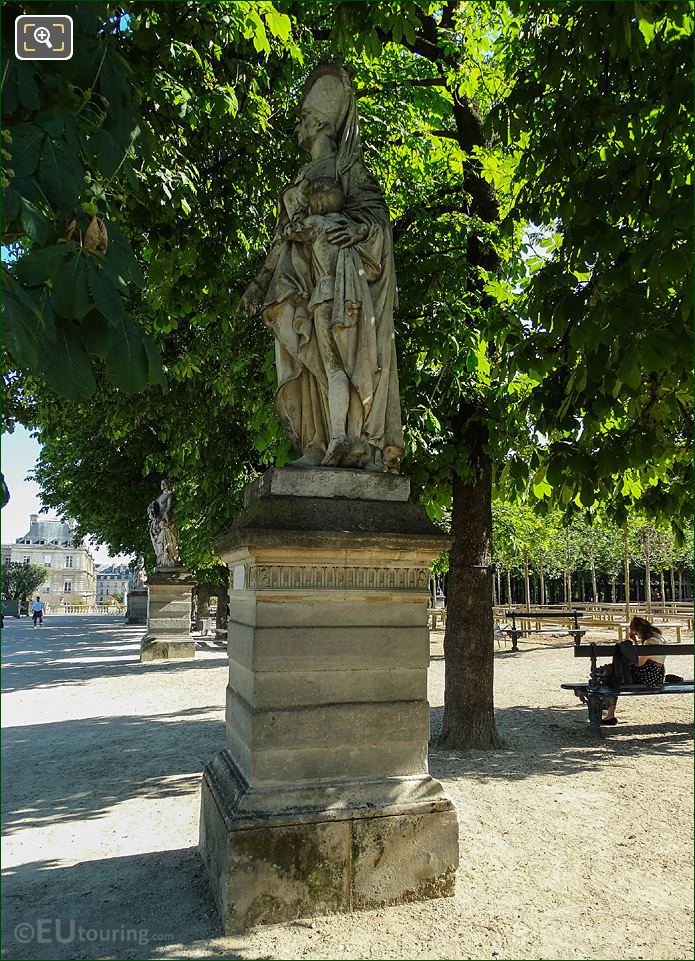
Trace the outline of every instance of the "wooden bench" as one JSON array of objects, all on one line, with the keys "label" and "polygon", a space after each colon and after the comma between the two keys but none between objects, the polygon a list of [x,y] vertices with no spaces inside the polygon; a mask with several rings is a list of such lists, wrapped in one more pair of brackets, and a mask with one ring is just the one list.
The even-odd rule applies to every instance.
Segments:
[{"label": "wooden bench", "polygon": [[438,621],[441,621],[442,629],[446,628],[446,608],[428,608],[427,612],[428,620],[428,625],[431,630],[436,630]]},{"label": "wooden bench", "polygon": [[[563,689],[572,690],[582,703],[587,705],[591,732],[602,735],[601,721],[603,705],[607,698],[627,696],[643,696],[673,694],[692,694],[694,689],[692,680],[656,687],[644,685],[625,685],[616,690],[601,684],[598,676],[597,659],[601,657],[614,657],[615,645],[577,644],[574,648],[574,657],[591,658],[590,681],[582,683],[567,683],[560,685]],[[652,654],[666,655],[669,659],[673,656],[687,655],[692,659],[695,648],[694,644],[658,644],[648,645],[635,645],[638,655],[642,657]]]},{"label": "wooden bench", "polygon": [[[506,612],[504,616],[512,621],[512,628],[501,628],[502,632],[511,637],[512,643],[511,652],[518,651],[518,639],[526,634],[537,633],[558,633],[558,627],[544,628],[539,625],[544,621],[555,619],[560,619],[567,623],[566,631],[573,637],[575,645],[579,643],[586,630],[579,628],[578,621],[583,615],[576,610],[551,612],[518,612],[513,610]],[[531,629],[530,622],[536,621],[536,627]],[[529,622],[527,626],[523,626],[525,621]],[[518,627],[516,621],[520,622]]]}]

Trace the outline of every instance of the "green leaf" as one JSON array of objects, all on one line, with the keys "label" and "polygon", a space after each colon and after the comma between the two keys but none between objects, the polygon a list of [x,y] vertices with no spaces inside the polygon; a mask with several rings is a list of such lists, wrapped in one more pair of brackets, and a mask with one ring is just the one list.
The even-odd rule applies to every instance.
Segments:
[{"label": "green leaf", "polygon": [[163,365],[161,352],[158,346],[151,341],[146,335],[143,340],[148,362],[148,379],[150,384],[158,384],[164,388],[167,388],[167,379],[163,369]]},{"label": "green leaf", "polygon": [[34,248],[24,255],[17,261],[14,269],[19,280],[29,286],[37,286],[53,280],[64,262],[71,252],[65,244],[59,244],[41,248]]},{"label": "green leaf", "polygon": [[148,386],[149,364],[143,341],[143,332],[125,316],[110,327],[110,344],[107,359],[107,373],[112,383],[129,393],[133,393],[142,390]]},{"label": "green leaf", "polygon": [[145,280],[137,260],[130,246],[121,232],[117,224],[112,221],[106,222],[109,239],[109,245],[104,268],[115,282],[114,275],[121,277],[126,282],[131,282],[140,287],[144,286]]},{"label": "green leaf", "polygon": [[94,393],[96,385],[89,358],[77,327],[69,321],[56,326],[55,339],[50,345],[50,361],[46,373],[47,378],[57,391],[69,399],[80,400],[86,399]]},{"label": "green leaf", "polygon": [[73,207],[77,200],[83,184],[83,174],[77,158],[68,156],[63,144],[59,141],[46,137],[42,149],[38,174],[41,185],[49,199],[62,209],[69,210]]},{"label": "green leaf", "polygon": [[91,306],[87,274],[83,253],[78,253],[62,266],[56,275],[51,295],[53,305],[57,313],[62,317],[69,320],[78,320],[85,316]]},{"label": "green leaf", "polygon": [[44,131],[39,127],[32,124],[20,124],[12,130],[13,141],[11,147],[11,167],[14,171],[14,177],[19,179],[32,175],[39,164],[41,144],[45,136]]},{"label": "green leaf", "polygon": [[93,301],[100,314],[111,324],[116,324],[121,321],[124,315],[124,306],[121,296],[104,272],[96,269],[90,269],[88,277]]},{"label": "green leaf", "polygon": [[3,222],[6,227],[10,225],[17,217],[20,211],[20,195],[17,190],[10,188],[5,188],[3,192],[2,203],[2,212]]},{"label": "green leaf", "polygon": [[91,310],[81,323],[79,328],[82,341],[88,353],[106,361],[110,348],[110,326],[96,310]]},{"label": "green leaf", "polygon": [[46,242],[51,225],[50,223],[38,208],[26,198],[22,198],[21,203],[20,220],[23,228],[27,235],[36,243],[41,245]]},{"label": "green leaf", "polygon": [[280,13],[273,8],[264,14],[266,22],[272,34],[283,42],[285,42],[289,39],[291,31],[291,20],[286,14]]},{"label": "green leaf", "polygon": [[3,264],[2,272],[3,290],[2,304],[3,326],[3,338],[5,345],[18,369],[41,369],[42,332],[41,321],[42,317],[39,304],[14,278]]},{"label": "green leaf", "polygon": [[22,104],[27,110],[34,111],[39,109],[40,103],[39,93],[35,79],[36,73],[33,67],[27,61],[18,63],[17,68],[18,91],[19,99]]}]

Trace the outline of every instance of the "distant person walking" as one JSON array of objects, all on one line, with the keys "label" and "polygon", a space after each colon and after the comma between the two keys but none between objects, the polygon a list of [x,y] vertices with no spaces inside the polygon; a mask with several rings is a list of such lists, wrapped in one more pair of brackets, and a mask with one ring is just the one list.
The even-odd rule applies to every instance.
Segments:
[{"label": "distant person walking", "polygon": [[37,627],[37,620],[38,622],[38,626],[42,626],[44,604],[40,601],[40,596],[37,595],[36,600],[32,604],[33,627]]}]

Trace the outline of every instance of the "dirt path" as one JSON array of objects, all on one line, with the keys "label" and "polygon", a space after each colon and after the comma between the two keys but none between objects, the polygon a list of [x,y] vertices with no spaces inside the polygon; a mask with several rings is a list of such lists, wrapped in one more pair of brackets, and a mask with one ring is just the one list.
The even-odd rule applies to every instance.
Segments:
[{"label": "dirt path", "polygon": [[[544,646],[522,642],[522,652],[496,654],[496,696],[498,724],[506,749],[492,754],[431,752],[430,766],[457,806],[460,823],[461,861],[456,898],[257,929],[242,937],[222,937],[196,853],[200,771],[223,743],[226,654],[211,643],[189,663],[140,666],[137,657],[141,628],[130,628],[110,618],[55,617],[41,630],[9,618],[3,638],[4,694],[3,844],[5,957],[13,959],[143,958],[344,959],[684,959],[692,957],[693,904],[692,697],[630,699],[619,713],[621,721],[600,744],[587,732],[586,712],[559,683],[584,677],[586,664],[573,659],[565,641],[544,638]],[[430,693],[433,731],[441,721],[443,678],[441,635],[433,635]],[[673,659],[667,669],[685,675],[691,667]]]}]

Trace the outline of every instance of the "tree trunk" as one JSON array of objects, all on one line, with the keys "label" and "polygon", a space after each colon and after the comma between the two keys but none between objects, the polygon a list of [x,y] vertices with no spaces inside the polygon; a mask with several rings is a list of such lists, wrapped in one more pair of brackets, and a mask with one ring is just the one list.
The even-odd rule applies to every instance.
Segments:
[{"label": "tree trunk", "polygon": [[497,570],[497,589],[498,603],[501,608],[502,605],[502,589],[501,572],[499,568]]},{"label": "tree trunk", "polygon": [[652,609],[651,584],[650,550],[650,535],[647,533],[645,537],[645,592],[646,610],[649,615]]},{"label": "tree trunk", "polygon": [[540,593],[540,601],[542,607],[546,604],[546,592],[544,576],[544,570],[542,562],[539,569]]},{"label": "tree trunk", "polygon": [[524,591],[525,607],[527,612],[530,611],[530,592],[529,573],[528,554],[527,550],[524,550]]},{"label": "tree trunk", "polygon": [[489,749],[500,746],[495,724],[493,697],[494,643],[494,625],[491,604],[491,548],[492,520],[491,503],[492,469],[489,457],[481,452],[479,456],[479,477],[473,482],[465,482],[456,474],[453,485],[452,526],[453,543],[450,553],[448,600],[448,613],[444,641],[445,675],[444,717],[440,742],[442,746],[457,750],[470,748]]},{"label": "tree trunk", "polygon": [[594,558],[592,556],[591,561],[592,589],[592,599],[594,603],[598,602],[597,582],[596,575],[596,571]]},{"label": "tree trunk", "polygon": [[665,612],[665,581],[664,572],[663,568],[659,571],[660,583],[660,588],[662,611]]},{"label": "tree trunk", "polygon": [[199,633],[202,629],[202,619],[208,616],[209,610],[209,603],[212,592],[211,584],[198,584],[196,591],[196,598],[195,623],[194,630]]},{"label": "tree trunk", "polygon": [[616,581],[617,579],[614,575],[611,579],[611,597],[612,603],[616,603],[616,595],[617,597],[616,588]]},{"label": "tree trunk", "polygon": [[506,572],[507,596],[507,604],[510,608],[513,602],[511,584],[511,576],[510,571],[508,568]]},{"label": "tree trunk", "polygon": [[493,570],[492,577],[492,598],[493,608],[497,606],[497,602],[496,581],[495,573]]},{"label": "tree trunk", "polygon": [[584,574],[585,573],[581,572],[580,577],[580,598],[582,602],[585,602],[585,579]]},{"label": "tree trunk", "polygon": [[630,578],[629,561],[630,561],[628,548],[627,531],[623,531],[624,563],[625,593],[625,614],[626,620],[629,624],[630,618]]},{"label": "tree trunk", "polygon": [[669,571],[670,577],[670,588],[671,598],[670,598],[672,602],[676,600],[675,589],[675,583],[674,570],[672,566]]},{"label": "tree trunk", "polygon": [[226,583],[218,589],[217,595],[218,599],[217,603],[216,624],[216,628],[220,630],[226,630],[228,624],[227,611],[229,595],[228,587],[228,583]]},{"label": "tree trunk", "polygon": [[678,568],[678,600],[684,600],[683,587],[683,579],[682,570]]}]

